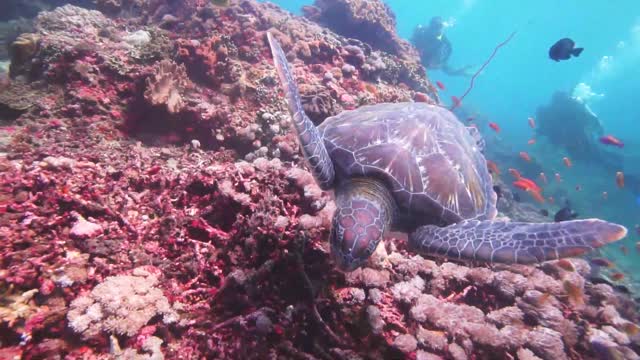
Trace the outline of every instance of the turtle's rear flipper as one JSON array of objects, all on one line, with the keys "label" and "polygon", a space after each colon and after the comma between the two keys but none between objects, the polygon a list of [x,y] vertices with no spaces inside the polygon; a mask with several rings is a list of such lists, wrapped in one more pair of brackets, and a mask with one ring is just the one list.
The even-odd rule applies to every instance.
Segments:
[{"label": "turtle's rear flipper", "polygon": [[586,219],[554,223],[534,223],[468,220],[446,227],[440,227],[429,225],[420,227],[408,237],[410,246],[421,253],[434,256],[439,256],[455,259],[477,261],[492,263],[509,263],[530,264],[567,257],[578,256],[604,245],[621,239],[627,235],[627,229],[622,226],[597,219]]}]

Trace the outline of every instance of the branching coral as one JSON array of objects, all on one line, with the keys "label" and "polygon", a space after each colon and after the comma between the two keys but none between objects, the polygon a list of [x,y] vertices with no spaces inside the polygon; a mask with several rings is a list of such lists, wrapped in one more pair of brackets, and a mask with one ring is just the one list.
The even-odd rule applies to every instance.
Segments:
[{"label": "branching coral", "polygon": [[104,282],[96,286],[88,295],[79,297],[72,301],[68,315],[69,325],[75,332],[82,334],[84,338],[90,338],[103,333],[114,333],[120,335],[133,336],[156,315],[163,315],[163,322],[169,324],[177,321],[179,317],[159,288],[157,288],[158,278],[143,268],[136,268],[131,275],[123,275],[107,277]]},{"label": "branching coral", "polygon": [[144,95],[146,100],[153,105],[165,105],[168,112],[174,114],[179,112],[184,106],[183,95],[185,90],[188,86],[189,82],[184,65],[179,65],[169,60],[163,60],[157,65],[153,75],[146,79],[146,89]]}]

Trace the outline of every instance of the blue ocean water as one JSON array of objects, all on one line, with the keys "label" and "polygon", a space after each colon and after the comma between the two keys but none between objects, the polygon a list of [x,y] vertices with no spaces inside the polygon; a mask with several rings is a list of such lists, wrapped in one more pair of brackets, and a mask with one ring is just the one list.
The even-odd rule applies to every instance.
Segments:
[{"label": "blue ocean water", "polygon": [[[640,237],[634,226],[640,223],[640,149],[640,94],[637,90],[640,79],[640,3],[636,0],[620,0],[615,2],[542,0],[538,1],[482,0],[435,0],[424,2],[401,0],[388,0],[388,4],[396,16],[399,34],[409,40],[416,25],[429,23],[432,16],[441,16],[448,24],[445,33],[454,48],[449,62],[454,68],[472,64],[477,69],[492,52],[494,47],[516,30],[516,36],[501,49],[486,69],[478,76],[473,91],[465,98],[464,105],[501,126],[500,134],[493,133],[485,127],[481,129],[487,139],[487,145],[513,149],[513,160],[498,164],[505,174],[508,167],[519,168],[519,151],[526,151],[541,164],[551,183],[556,172],[561,174],[563,183],[550,185],[553,189],[562,187],[581,218],[598,217],[623,224],[629,228],[629,235],[621,244],[632,250],[625,256],[617,245],[610,247],[604,252],[629,273],[638,273],[640,269],[640,254],[634,248]],[[586,103],[598,117],[606,134],[612,134],[626,143],[623,149],[602,145],[602,151],[622,155],[622,163],[614,170],[595,160],[574,161],[570,170],[563,165],[562,158],[568,155],[560,148],[554,148],[543,142],[536,145],[526,144],[533,134],[527,122],[528,117],[535,116],[537,107],[548,104],[556,91],[564,91],[570,94],[579,83],[585,83],[598,95]],[[573,38],[577,46],[586,48],[581,55],[568,61],[554,62],[548,58],[548,48],[563,37]],[[451,95],[461,96],[469,84],[469,78],[449,76],[436,70],[427,72],[432,81],[438,80],[447,85],[442,97],[448,101]],[[285,0],[274,2],[299,15],[302,5],[311,5],[312,1]],[[615,171],[623,171],[627,180],[624,188],[617,187],[615,177]],[[559,209],[557,205],[550,207],[551,211]],[[603,199],[603,192],[607,192],[607,200]],[[533,178],[538,174],[524,174]],[[583,129],[575,129],[577,135]]]}]

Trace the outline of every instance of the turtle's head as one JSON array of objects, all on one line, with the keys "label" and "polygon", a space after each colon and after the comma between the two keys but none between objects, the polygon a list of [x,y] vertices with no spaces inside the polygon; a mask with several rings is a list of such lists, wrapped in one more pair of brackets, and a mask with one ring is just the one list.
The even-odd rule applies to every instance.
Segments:
[{"label": "turtle's head", "polygon": [[337,209],[334,215],[330,237],[331,251],[332,257],[340,270],[348,272],[353,271],[365,263],[375,250],[381,240],[386,229],[390,225],[391,200],[387,190],[384,186],[376,184],[374,180],[363,179],[359,181],[353,181],[348,185],[337,189],[336,194]]}]

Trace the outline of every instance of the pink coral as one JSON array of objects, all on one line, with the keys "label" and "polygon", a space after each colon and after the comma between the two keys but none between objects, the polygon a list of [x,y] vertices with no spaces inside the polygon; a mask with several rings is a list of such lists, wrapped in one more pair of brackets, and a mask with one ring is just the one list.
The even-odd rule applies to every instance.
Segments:
[{"label": "pink coral", "polygon": [[[35,26],[42,47],[33,57],[34,82],[13,83],[0,96],[0,104],[15,111],[11,125],[0,129],[0,187],[0,261],[0,283],[12,303],[0,305],[3,316],[1,357],[50,358],[103,358],[111,356],[160,356],[159,348],[166,358],[386,358],[508,358],[518,356],[594,356],[601,344],[631,357],[637,338],[626,334],[639,319],[628,297],[610,285],[590,283],[588,267],[574,259],[575,275],[553,265],[488,267],[446,263],[409,253],[403,237],[385,239],[376,260],[355,272],[343,275],[332,266],[326,241],[335,205],[329,193],[320,190],[303,163],[284,100],[275,89],[277,80],[265,39],[268,30],[281,40],[295,71],[305,104],[319,121],[348,107],[379,102],[411,101],[417,91],[432,96],[427,77],[419,63],[344,37],[269,4],[248,0],[220,7],[197,0],[174,1],[142,1],[129,17],[110,20],[97,12],[69,7],[43,13]],[[584,291],[585,306],[575,306],[566,295],[564,280]],[[535,220],[533,209],[509,202],[508,216]],[[122,41],[142,27],[151,40],[146,44]],[[192,82],[180,87],[165,86],[177,75]],[[147,276],[134,270],[146,264]]]}]

